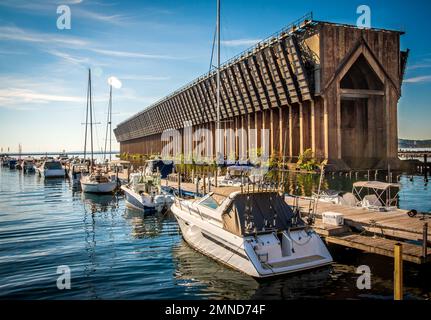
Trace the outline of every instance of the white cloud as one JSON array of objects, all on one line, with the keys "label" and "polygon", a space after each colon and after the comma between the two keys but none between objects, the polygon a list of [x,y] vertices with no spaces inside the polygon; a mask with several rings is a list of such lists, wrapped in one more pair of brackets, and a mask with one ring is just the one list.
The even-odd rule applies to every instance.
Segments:
[{"label": "white cloud", "polygon": [[180,58],[172,56],[165,55],[149,54],[141,53],[137,52],[123,51],[119,51],[102,49],[92,48],[91,51],[104,55],[116,57],[127,58],[132,58],[153,59],[175,60],[180,59]]},{"label": "white cloud", "polygon": [[236,39],[232,40],[226,40],[221,42],[222,45],[229,47],[248,46],[252,46],[256,44],[262,40],[259,39]]},{"label": "white cloud", "polygon": [[88,41],[78,38],[67,36],[61,36],[48,33],[42,33],[34,32],[16,27],[0,26],[0,40],[8,40],[25,42],[36,43],[50,44],[66,46],[71,47],[84,47],[90,44]]},{"label": "white cloud", "polygon": [[172,78],[168,76],[164,76],[146,75],[125,75],[120,78],[124,80],[141,81],[158,81],[169,80]]},{"label": "white cloud", "polygon": [[431,75],[426,75],[428,76],[421,76],[409,78],[404,80],[405,83],[417,83],[430,82],[431,80]]},{"label": "white cloud", "polygon": [[16,88],[8,88],[6,89],[0,89],[0,103],[5,104],[35,103],[39,104],[43,103],[56,102],[85,102],[85,98],[81,97],[62,95],[46,93],[39,92],[32,90],[28,89]]},{"label": "white cloud", "polygon": [[90,62],[88,58],[82,58],[70,55],[70,54],[56,50],[47,50],[48,53],[52,55],[62,59],[66,61],[76,65],[80,65],[84,64],[88,65]]}]

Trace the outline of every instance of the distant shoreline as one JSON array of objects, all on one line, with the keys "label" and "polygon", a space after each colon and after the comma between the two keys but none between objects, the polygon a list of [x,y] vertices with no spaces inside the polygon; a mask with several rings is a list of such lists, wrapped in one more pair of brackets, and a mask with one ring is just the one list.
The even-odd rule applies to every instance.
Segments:
[{"label": "distant shoreline", "polygon": [[[10,153],[12,152],[6,153],[1,153],[0,155],[15,156],[57,156],[65,154],[65,155],[70,156],[79,155],[83,155],[85,151],[73,151],[69,152],[64,152],[66,153],[60,152],[23,152],[20,154],[16,152]],[[94,151],[93,154],[96,155],[101,155],[105,154],[105,152],[99,151]],[[110,152],[106,152],[106,154],[118,154],[121,152],[119,151],[114,151]],[[92,153],[88,151],[85,153],[89,155]]]}]

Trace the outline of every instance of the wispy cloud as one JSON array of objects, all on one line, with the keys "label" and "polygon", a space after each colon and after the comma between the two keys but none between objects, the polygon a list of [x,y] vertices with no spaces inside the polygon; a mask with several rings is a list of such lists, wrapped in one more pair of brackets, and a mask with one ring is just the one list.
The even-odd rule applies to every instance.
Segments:
[{"label": "wispy cloud", "polygon": [[6,76],[0,76],[0,82],[5,85],[0,90],[0,107],[18,110],[25,110],[36,109],[43,105],[53,103],[84,103],[86,98],[83,94],[82,96],[73,94],[67,88],[64,84],[49,78],[41,76],[37,77]]},{"label": "wispy cloud", "polygon": [[407,67],[407,70],[411,70],[424,69],[431,68],[431,63],[416,63],[418,64],[411,65]]},{"label": "wispy cloud", "polygon": [[90,60],[87,58],[83,58],[74,56],[68,53],[63,52],[56,50],[47,50],[48,53],[54,56],[62,59],[67,62],[77,65],[88,65],[90,64]]},{"label": "wispy cloud", "polygon": [[95,5],[99,7],[100,3],[87,3],[82,0],[64,0],[60,1],[56,0],[35,0],[31,1],[15,0],[1,0],[0,5],[1,6],[19,10],[26,10],[30,12],[45,15],[51,15],[55,14],[55,8],[60,5],[70,5],[71,7],[73,17],[81,17],[85,19],[114,24],[121,24],[129,21],[131,17],[121,14],[104,14],[88,8],[88,4],[93,7]]},{"label": "wispy cloud", "polygon": [[404,80],[405,83],[418,83],[431,82],[431,75],[428,75],[424,76],[420,76],[409,78]]},{"label": "wispy cloud", "polygon": [[86,100],[81,97],[62,95],[47,93],[38,92],[33,90],[28,89],[16,88],[9,88],[5,89],[0,89],[0,104],[5,105],[15,105],[32,103],[37,104],[42,104],[52,102],[83,102]]},{"label": "wispy cloud", "polygon": [[71,47],[83,47],[89,45],[89,41],[78,38],[67,36],[63,37],[57,34],[35,32],[23,29],[16,27],[4,26],[0,26],[0,40],[6,40],[26,42],[35,43],[41,43],[53,45],[59,45]]},{"label": "wispy cloud", "polygon": [[231,40],[225,40],[220,43],[223,45],[229,47],[249,46],[252,46],[256,44],[262,40],[259,39],[235,39]]},{"label": "wispy cloud", "polygon": [[139,81],[160,81],[169,80],[172,78],[168,76],[164,76],[146,75],[125,75],[120,77],[120,79],[126,80]]},{"label": "wispy cloud", "polygon": [[104,55],[123,58],[133,58],[152,59],[173,60],[179,60],[184,59],[178,57],[166,55],[153,54],[149,54],[137,52],[123,51],[110,50],[102,49],[92,48],[91,51]]},{"label": "wispy cloud", "polygon": [[78,9],[74,9],[73,14],[77,17],[81,17],[86,18],[100,22],[105,22],[118,25],[123,24],[130,21],[130,17],[125,15],[118,14],[108,15],[93,11],[87,10],[88,9],[76,8]]}]

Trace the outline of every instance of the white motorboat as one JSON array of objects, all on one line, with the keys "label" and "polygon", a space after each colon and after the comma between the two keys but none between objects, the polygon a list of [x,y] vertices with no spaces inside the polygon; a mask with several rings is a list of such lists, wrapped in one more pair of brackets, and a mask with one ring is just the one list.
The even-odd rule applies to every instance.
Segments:
[{"label": "white motorboat", "polygon": [[42,163],[42,165],[37,168],[37,170],[40,176],[42,176],[46,178],[52,178],[65,177],[65,170],[61,164],[60,161],[54,160],[47,160]]},{"label": "white motorboat", "polygon": [[277,192],[256,192],[248,193],[234,192],[228,195],[223,195],[211,193],[202,198],[194,200],[185,200],[177,198],[171,208],[179,224],[184,239],[192,247],[198,251],[232,268],[256,278],[264,278],[316,268],[331,264],[333,260],[324,243],[316,233],[307,227],[303,221],[293,213],[292,209]]},{"label": "white motorboat", "polygon": [[87,174],[88,174],[89,170],[88,171],[88,166],[86,163],[76,162],[77,163],[72,163],[68,164],[67,169],[67,174],[69,179],[74,185],[80,183],[81,177]]},{"label": "white motorboat", "polygon": [[88,175],[81,176],[80,180],[81,186],[82,191],[88,193],[97,193],[101,194],[106,193],[110,193],[114,192],[117,187],[117,180],[115,176],[111,176],[104,174],[99,170],[97,170]]},{"label": "white motorboat", "polygon": [[127,205],[139,210],[148,211],[154,211],[160,212],[169,208],[174,201],[175,197],[172,195],[162,190],[161,185],[160,174],[158,173],[143,174],[139,173],[130,174],[130,182],[126,185],[120,187],[124,191]]}]

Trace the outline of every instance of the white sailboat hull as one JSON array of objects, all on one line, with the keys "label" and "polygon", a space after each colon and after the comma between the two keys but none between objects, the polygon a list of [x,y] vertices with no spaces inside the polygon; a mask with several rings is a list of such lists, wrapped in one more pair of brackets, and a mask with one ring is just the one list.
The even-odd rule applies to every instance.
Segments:
[{"label": "white sailboat hull", "polygon": [[[268,264],[262,263],[255,250],[252,241],[254,237],[241,237],[233,234],[225,230],[216,222],[207,220],[189,213],[189,210],[183,206],[179,207],[176,202],[171,208],[178,222],[184,239],[191,247],[207,256],[232,268],[255,278],[264,278],[313,269],[331,264],[333,260],[325,245],[317,234],[313,233],[308,236],[304,230],[290,233],[290,237],[298,240],[298,244],[294,244],[295,251],[290,257],[286,257]],[[270,235],[258,236],[267,239],[276,238],[276,236],[269,234]],[[305,243],[301,244],[300,238]],[[307,237],[306,243],[303,237]]]},{"label": "white sailboat hull", "polygon": [[81,180],[81,188],[83,192],[92,193],[110,193],[114,191],[116,189],[117,185],[116,181],[107,182],[105,183],[101,183],[85,182]]}]

